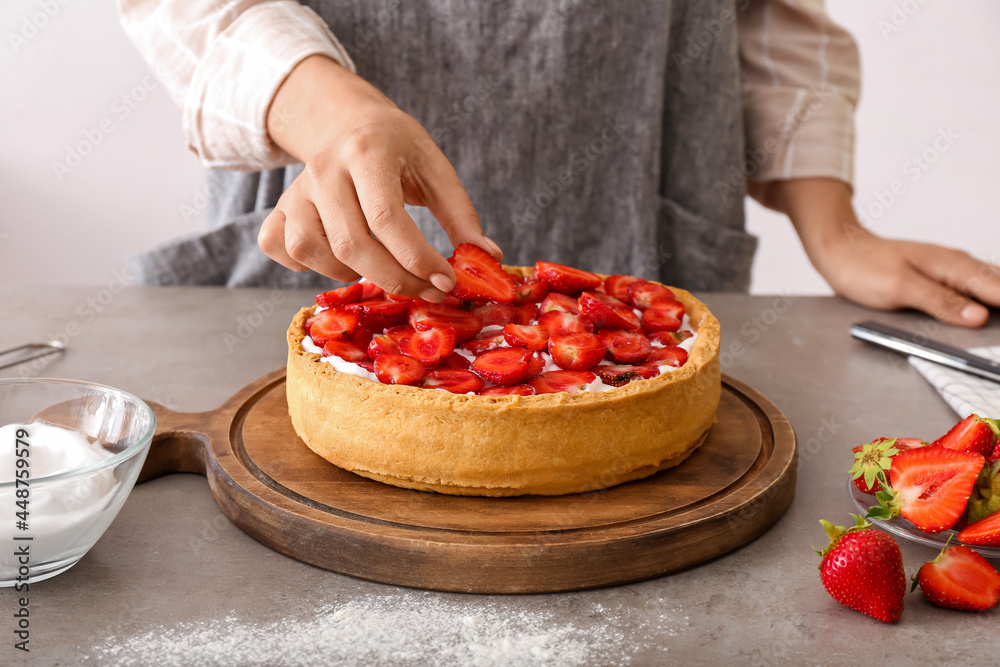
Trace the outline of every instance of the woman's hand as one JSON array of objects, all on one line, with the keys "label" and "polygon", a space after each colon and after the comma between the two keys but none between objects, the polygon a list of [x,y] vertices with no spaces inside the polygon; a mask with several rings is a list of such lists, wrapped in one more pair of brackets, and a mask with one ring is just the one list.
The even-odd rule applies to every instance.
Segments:
[{"label": "woman's hand", "polygon": [[772,182],[754,192],[765,204],[788,213],[812,262],[838,295],[864,306],[882,310],[913,308],[924,312],[943,322],[966,327],[982,327],[986,322],[990,312],[982,305],[1000,306],[1000,267],[975,259],[963,251],[930,244],[882,238],[860,226],[852,207],[850,190],[846,184],[837,180],[816,178]]},{"label": "woman's hand", "polygon": [[310,269],[339,281],[351,281],[363,276],[388,292],[439,301],[454,287],[455,273],[443,256],[428,244],[405,209],[403,203],[428,207],[455,246],[463,242],[475,243],[500,259],[502,254],[496,244],[483,235],[477,214],[455,171],[421,125],[368,83],[324,56],[312,56],[299,63],[279,89],[268,112],[268,133],[279,146],[306,164],[303,172],[281,196],[273,212],[265,219],[258,237],[259,246],[274,260],[295,271]]}]

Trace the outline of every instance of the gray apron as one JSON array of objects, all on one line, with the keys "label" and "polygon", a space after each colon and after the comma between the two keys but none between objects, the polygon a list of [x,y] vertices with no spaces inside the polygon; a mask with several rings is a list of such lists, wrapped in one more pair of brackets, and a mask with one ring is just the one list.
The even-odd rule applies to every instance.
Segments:
[{"label": "gray apron", "polygon": [[[357,71],[423,124],[454,166],[479,213],[485,232],[503,248],[506,263],[525,265],[544,259],[604,273],[629,273],[694,290],[747,291],[756,239],[744,231],[743,191],[731,194],[732,173],[740,173],[745,155],[734,0],[631,0],[611,3],[594,0],[479,2],[471,0],[307,0],[341,39],[357,65]],[[206,284],[235,286],[326,287],[337,283],[311,272],[294,273],[267,259],[255,243],[260,224],[303,165],[255,173],[214,171],[210,176],[209,232],[172,242],[131,259],[130,268],[143,284]],[[447,237],[424,208],[408,209],[431,244],[447,256],[452,252]]]}]

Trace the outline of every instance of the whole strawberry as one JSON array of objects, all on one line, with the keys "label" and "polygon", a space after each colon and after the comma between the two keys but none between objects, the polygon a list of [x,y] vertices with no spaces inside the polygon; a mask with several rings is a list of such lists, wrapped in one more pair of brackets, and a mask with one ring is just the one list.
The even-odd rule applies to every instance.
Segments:
[{"label": "whole strawberry", "polygon": [[857,524],[849,528],[834,525],[824,520],[819,521],[832,541],[823,551],[816,550],[823,557],[819,567],[823,584],[833,598],[848,607],[884,622],[896,622],[901,616],[906,585],[906,580],[899,547],[891,536],[874,528],[859,515],[853,515]]}]

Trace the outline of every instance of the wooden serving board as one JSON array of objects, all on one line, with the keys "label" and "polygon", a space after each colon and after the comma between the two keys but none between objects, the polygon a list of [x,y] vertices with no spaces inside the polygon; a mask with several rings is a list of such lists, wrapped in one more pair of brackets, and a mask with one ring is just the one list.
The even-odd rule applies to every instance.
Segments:
[{"label": "wooden serving board", "polygon": [[768,400],[746,385],[724,376],[719,418],[704,445],[679,467],[605,490],[564,496],[526,496],[510,498],[461,497],[397,488],[361,477],[330,464],[307,448],[292,429],[285,397],[285,371],[281,369],[247,386],[220,408],[202,413],[176,413],[151,402],[159,424],[139,482],[178,471],[204,474],[221,509],[242,530],[276,551],[321,568],[379,582],[436,590],[481,593],[533,593],[582,589],[630,582],[684,569],[726,553],[761,535],[784,513],[795,494],[796,438],[787,418]]}]

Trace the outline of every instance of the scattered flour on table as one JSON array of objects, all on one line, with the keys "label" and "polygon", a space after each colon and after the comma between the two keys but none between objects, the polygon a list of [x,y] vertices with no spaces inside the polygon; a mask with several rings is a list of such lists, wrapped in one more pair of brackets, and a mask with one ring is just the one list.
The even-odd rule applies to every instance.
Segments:
[{"label": "scattered flour on table", "polygon": [[359,598],[347,604],[322,606],[304,620],[289,618],[267,623],[247,622],[234,615],[199,623],[184,623],[125,637],[111,637],[89,656],[101,665],[133,666],[156,665],[165,667],[195,665],[309,665],[320,664],[359,665],[430,664],[440,667],[458,666],[583,665],[629,665],[630,651],[620,628],[627,619],[606,617],[601,604],[584,612],[579,624],[556,620],[554,612],[513,610],[487,600],[454,601],[407,595]]}]

